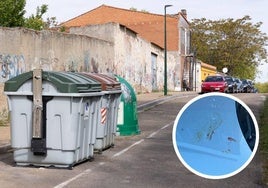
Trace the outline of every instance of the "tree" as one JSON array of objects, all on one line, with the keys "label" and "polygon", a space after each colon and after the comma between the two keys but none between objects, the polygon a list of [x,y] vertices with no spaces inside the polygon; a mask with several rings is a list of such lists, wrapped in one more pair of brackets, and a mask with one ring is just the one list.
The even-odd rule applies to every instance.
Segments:
[{"label": "tree", "polygon": [[131,7],[130,10],[134,11],[138,11],[137,8]]},{"label": "tree", "polygon": [[24,26],[28,28],[30,28],[36,30],[48,29],[51,26],[55,26],[57,24],[56,19],[55,17],[47,18],[47,21],[45,22],[42,17],[46,13],[48,9],[48,5],[45,5],[45,4],[40,7],[38,6],[36,10],[36,14],[35,15],[33,14],[28,18],[25,19],[25,23]]},{"label": "tree", "polygon": [[[150,12],[144,9],[141,9],[140,12],[148,13]],[[138,11],[138,9],[133,7],[131,7],[130,10],[133,11]]]},{"label": "tree", "polygon": [[255,24],[251,23],[251,18],[248,16],[244,16],[243,18],[235,20],[231,18],[227,19],[221,19],[216,21],[208,20],[204,18],[198,19],[194,19],[191,25],[192,37],[192,48],[197,50],[197,58],[205,62],[213,65],[217,67],[218,71],[221,71],[223,67],[228,67],[228,74],[239,77],[244,78],[254,79],[257,73],[257,67],[261,61],[267,62],[267,52],[265,48],[267,44],[267,35],[261,32],[260,28],[262,24],[261,21]]},{"label": "tree", "polygon": [[43,5],[40,7],[38,6],[36,10],[36,15],[32,14],[30,17],[26,18],[25,19],[24,15],[26,12],[25,10],[26,0],[0,0],[0,26],[7,27],[24,27],[33,29],[38,30],[47,29],[53,26],[57,25],[56,17],[47,18],[45,22],[42,18],[44,14],[48,11],[48,5]]},{"label": "tree", "polygon": [[26,0],[1,0],[0,3],[0,26],[7,27],[19,27],[23,26],[24,22],[24,17],[25,11],[24,9],[26,4]]}]

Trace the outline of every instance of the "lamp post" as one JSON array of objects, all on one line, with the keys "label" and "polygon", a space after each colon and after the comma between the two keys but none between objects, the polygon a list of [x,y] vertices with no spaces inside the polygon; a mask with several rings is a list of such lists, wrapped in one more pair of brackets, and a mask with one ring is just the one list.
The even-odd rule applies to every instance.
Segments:
[{"label": "lamp post", "polygon": [[164,95],[167,95],[167,40],[166,25],[166,9],[167,7],[171,7],[173,5],[165,5],[164,8]]}]

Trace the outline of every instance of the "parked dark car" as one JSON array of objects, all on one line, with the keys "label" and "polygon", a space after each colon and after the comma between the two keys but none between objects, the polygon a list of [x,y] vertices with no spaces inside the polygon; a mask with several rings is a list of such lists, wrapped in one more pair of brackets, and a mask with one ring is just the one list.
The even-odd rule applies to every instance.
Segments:
[{"label": "parked dark car", "polygon": [[255,85],[253,81],[252,80],[248,80],[249,84],[250,84],[251,88],[250,92],[253,93],[258,93],[258,89],[254,87],[256,86],[253,85]]},{"label": "parked dark car", "polygon": [[233,77],[229,76],[226,76],[224,77],[226,82],[227,82],[228,86],[228,88],[227,92],[230,93],[236,93],[237,91],[237,85]]},{"label": "parked dark car", "polygon": [[234,78],[235,81],[237,86],[237,91],[238,93],[242,93],[243,91],[243,86],[242,81],[238,78]]},{"label": "parked dark car", "polygon": [[254,88],[253,83],[251,80],[247,79],[244,79],[242,80],[243,90],[244,93],[249,93],[253,92]]},{"label": "parked dark car", "polygon": [[226,81],[225,80],[224,76],[219,75],[215,75],[213,76],[207,76],[205,80],[202,82],[201,89],[201,93],[213,92],[215,91],[219,92],[223,92],[226,93],[228,89],[228,86]]}]

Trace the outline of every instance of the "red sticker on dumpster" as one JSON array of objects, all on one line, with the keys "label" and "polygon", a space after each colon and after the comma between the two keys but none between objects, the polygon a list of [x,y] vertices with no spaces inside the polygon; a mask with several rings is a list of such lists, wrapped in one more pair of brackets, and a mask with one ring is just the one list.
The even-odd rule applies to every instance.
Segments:
[{"label": "red sticker on dumpster", "polygon": [[107,108],[101,108],[101,124],[104,124],[106,122],[107,116]]}]

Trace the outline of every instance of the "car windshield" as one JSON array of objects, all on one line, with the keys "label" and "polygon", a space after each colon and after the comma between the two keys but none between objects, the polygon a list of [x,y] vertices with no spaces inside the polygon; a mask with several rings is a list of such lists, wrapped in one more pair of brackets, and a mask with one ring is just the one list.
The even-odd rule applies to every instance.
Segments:
[{"label": "car windshield", "polygon": [[232,83],[233,81],[234,80],[230,77],[225,77],[225,79],[228,83]]},{"label": "car windshield", "polygon": [[205,82],[220,82],[224,81],[223,77],[219,76],[209,76],[211,77],[207,77],[205,80]]}]

